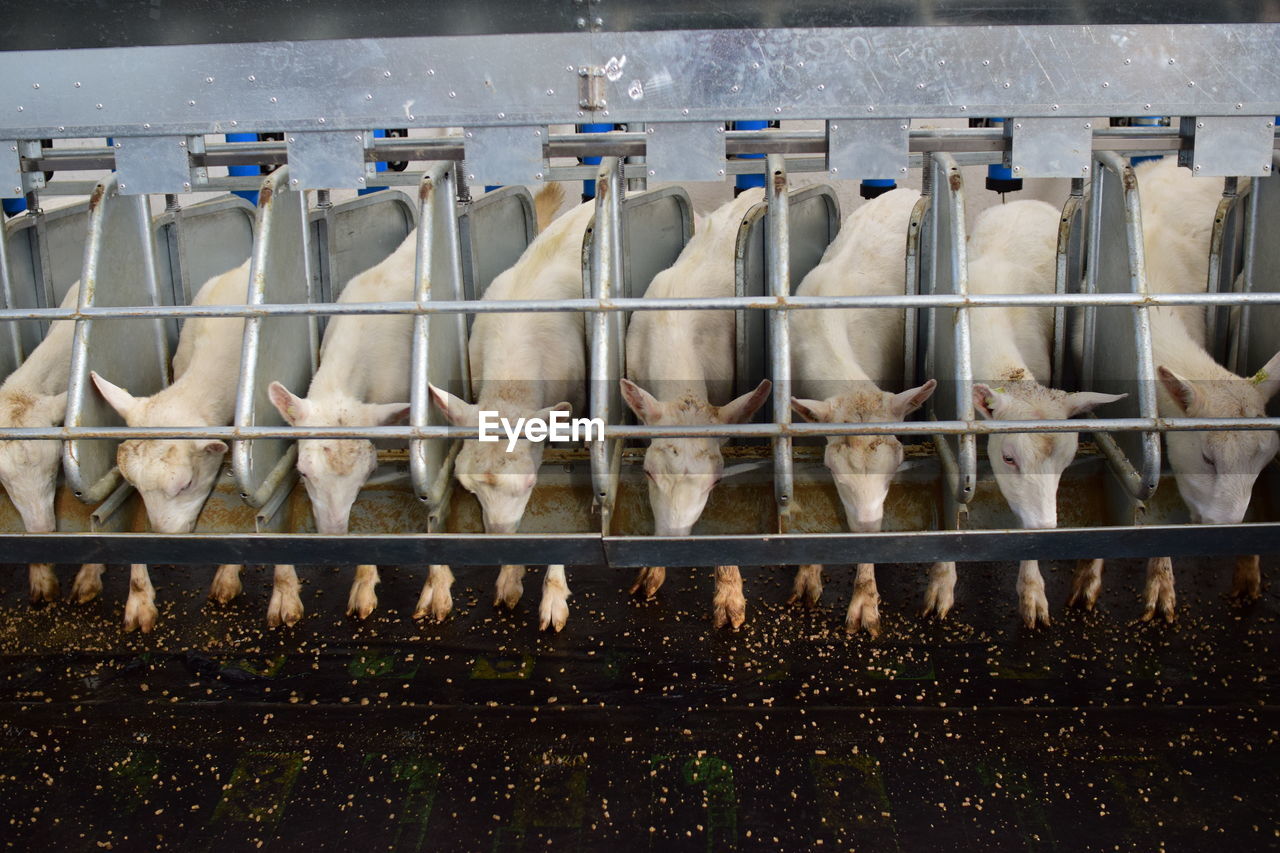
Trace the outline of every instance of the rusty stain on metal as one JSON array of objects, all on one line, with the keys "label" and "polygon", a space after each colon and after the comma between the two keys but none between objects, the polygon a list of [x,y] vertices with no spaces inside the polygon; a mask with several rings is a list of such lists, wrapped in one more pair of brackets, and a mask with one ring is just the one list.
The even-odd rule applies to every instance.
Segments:
[{"label": "rusty stain on metal", "polygon": [[419,186],[419,200],[424,203],[429,202],[434,191],[434,183],[430,178],[424,177]]},{"label": "rusty stain on metal", "polygon": [[261,209],[265,209],[269,204],[273,196],[273,190],[270,183],[264,183],[260,190],[258,207]]},{"label": "rusty stain on metal", "polygon": [[99,182],[94,188],[91,194],[88,204],[88,209],[91,213],[99,207],[105,195],[105,186]]},{"label": "rusty stain on metal", "polygon": [[773,186],[776,193],[781,194],[785,192],[786,186],[786,175],[781,171],[775,171],[773,175]]},{"label": "rusty stain on metal", "polygon": [[962,188],[962,181],[961,176],[957,173],[952,173],[949,177],[949,182],[952,192],[959,192]]}]

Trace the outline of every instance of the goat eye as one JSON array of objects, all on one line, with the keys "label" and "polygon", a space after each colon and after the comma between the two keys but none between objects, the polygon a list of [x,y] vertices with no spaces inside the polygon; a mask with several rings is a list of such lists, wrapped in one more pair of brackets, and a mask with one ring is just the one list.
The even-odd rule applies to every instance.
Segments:
[{"label": "goat eye", "polygon": [[1006,453],[1002,455],[1002,460],[1008,465],[1016,468],[1017,466],[1016,461],[1010,454]]},{"label": "goat eye", "polygon": [[1202,458],[1206,465],[1211,468],[1216,468],[1215,462],[1213,458],[1206,454],[1202,454]]}]

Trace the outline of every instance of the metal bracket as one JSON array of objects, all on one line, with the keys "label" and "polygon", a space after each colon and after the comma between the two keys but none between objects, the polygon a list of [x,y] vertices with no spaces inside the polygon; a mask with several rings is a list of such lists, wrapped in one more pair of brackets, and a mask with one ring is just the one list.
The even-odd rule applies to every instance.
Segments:
[{"label": "metal bracket", "polygon": [[22,157],[37,159],[41,154],[41,143],[37,140],[10,140],[0,140],[0,177],[0,198],[20,198],[33,191],[43,187],[45,183],[43,172],[24,172],[22,168]]},{"label": "metal bracket", "polygon": [[1017,178],[1080,178],[1089,176],[1092,156],[1092,120],[1075,117],[1071,118],[1015,118],[1004,123],[1005,134],[1013,140],[1005,165],[1010,166]]},{"label": "metal bracket", "polygon": [[543,180],[545,169],[543,149],[547,134],[542,126],[517,126],[513,127],[482,127],[466,128],[464,146],[467,170],[466,181],[471,184],[501,185],[538,183]]},{"label": "metal bracket", "polygon": [[579,66],[577,70],[579,81],[579,107],[586,110],[602,110],[608,105],[605,96],[605,69],[599,66]]},{"label": "metal bracket", "polygon": [[697,181],[718,181],[723,179],[726,173],[725,127],[723,122],[661,122],[648,124],[645,129],[648,138],[646,148],[647,175],[652,179],[674,182]]},{"label": "metal bracket", "polygon": [[373,135],[371,131],[308,131],[289,133],[286,138],[288,160],[291,176],[289,190],[344,188],[361,190],[376,173],[376,164],[366,161],[366,152],[373,148]]},{"label": "metal bracket", "polygon": [[193,188],[207,184],[208,176],[206,167],[192,165],[190,155],[205,153],[204,136],[160,136],[156,137],[125,137],[115,140],[116,160],[120,192],[126,195],[191,192]]},{"label": "metal bracket", "polygon": [[908,141],[909,121],[898,119],[832,119],[827,122],[828,147],[827,166],[830,175],[844,179],[896,179],[904,177],[908,170]]},{"label": "metal bracket", "polygon": [[1179,152],[1179,164],[1191,168],[1197,176],[1266,176],[1271,174],[1275,124],[1274,116],[1203,116],[1205,117],[1182,117],[1180,131],[1182,136],[1193,141],[1192,151],[1183,150]]}]

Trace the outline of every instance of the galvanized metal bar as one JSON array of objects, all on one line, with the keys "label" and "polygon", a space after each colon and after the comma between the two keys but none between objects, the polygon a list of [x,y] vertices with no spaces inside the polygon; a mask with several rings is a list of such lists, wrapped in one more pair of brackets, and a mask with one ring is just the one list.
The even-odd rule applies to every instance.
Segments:
[{"label": "galvanized metal bar", "polygon": [[[311,254],[305,191],[293,190],[288,167],[283,167],[263,179],[258,206],[255,236],[245,304],[260,307],[273,302],[306,303],[312,300]],[[318,328],[314,317],[278,315],[266,312],[246,319],[235,418],[236,427],[283,424],[283,419],[268,397],[270,382],[278,380],[295,393],[304,395],[318,362]],[[232,468],[241,496],[254,508],[265,506],[277,489],[290,488],[295,475],[296,447],[291,441],[260,440],[238,441],[232,446]]]},{"label": "galvanized metal bar", "polygon": [[[443,161],[434,165],[421,182],[418,194],[419,204],[415,296],[418,307],[440,299],[457,300],[464,298],[464,287],[458,203],[457,166]],[[414,321],[410,398],[410,425],[416,429],[444,429],[445,419],[429,400],[428,382],[470,400],[471,388],[467,341],[467,317],[462,314],[420,315]],[[442,526],[452,490],[453,463],[460,443],[440,438],[434,441],[414,440],[409,445],[410,474],[415,493],[428,505],[428,530]]]},{"label": "galvanized metal bar", "polygon": [[[905,295],[918,296],[922,291],[921,249],[922,245],[922,227],[927,217],[930,201],[928,196],[922,195],[913,208],[909,219],[905,255]],[[919,376],[919,362],[918,358],[920,319],[918,310],[904,310],[903,359],[903,388],[916,387],[926,379]]]},{"label": "galvanized metal bar", "polygon": [[[1060,218],[1056,254],[1055,279],[1055,294],[1079,292],[1082,267],[1082,234],[1085,216],[1085,203],[1083,197],[1083,179],[1073,178],[1071,182],[1071,191],[1063,206]],[[1068,318],[1065,304],[1054,307],[1053,322],[1053,342],[1050,387],[1060,389],[1065,387],[1065,369],[1068,359]]]},{"label": "galvanized metal bar", "polygon": [[144,562],[150,565],[269,562],[315,565],[349,564],[362,561],[388,565],[417,565],[442,562],[457,566],[503,563],[564,563],[578,566],[625,567],[658,564],[674,567],[704,567],[709,564],[765,565],[848,562],[850,552],[877,564],[905,564],[949,560],[965,561],[1018,560],[1032,554],[1041,559],[1115,558],[1144,557],[1156,552],[1168,555],[1228,556],[1244,551],[1266,554],[1280,553],[1280,522],[1230,525],[1163,525],[1037,530],[898,531],[889,533],[777,534],[682,537],[601,536],[597,534],[522,534],[477,536],[470,534],[386,534],[337,536],[251,533],[167,535],[139,533],[0,534],[0,546],[13,562],[105,563]]},{"label": "galvanized metal bar", "polygon": [[[596,300],[609,300],[621,291],[623,271],[622,245],[622,205],[625,188],[618,159],[610,157],[601,161],[596,179],[595,217],[592,223],[587,261],[588,280],[583,282]],[[607,314],[601,312],[590,317],[587,324],[590,388],[589,415],[609,425],[618,381],[623,369],[619,347],[620,325],[615,325]],[[602,532],[609,532],[617,484],[614,474],[613,456],[621,452],[621,446],[606,439],[590,444],[590,454],[594,502],[600,510]]]},{"label": "galvanized metal bar", "polygon": [[[771,311],[769,316],[770,348],[768,354],[772,389],[773,418],[781,433],[773,438],[774,485],[779,531],[786,532],[791,511],[794,482],[791,437],[780,431],[791,424],[791,353],[789,315],[784,311]],[[791,297],[789,196],[785,162],[779,154],[766,155],[766,171],[767,235],[765,254],[767,293],[776,299],[786,299]]]},{"label": "galvanized metal bar", "polygon": [[[1029,421],[944,420],[861,423],[793,423],[781,426],[775,423],[672,426],[606,424],[603,431],[604,438],[705,437],[714,436],[734,438],[805,437],[833,435],[951,435],[1035,432],[1040,433],[1078,432],[1080,425],[1059,420]],[[229,426],[221,427],[77,427],[11,428],[0,430],[0,440],[54,439],[63,440],[143,438],[215,438],[229,440],[324,438],[367,438],[375,440],[474,438],[479,434],[477,428],[444,426],[331,427]],[[1087,429],[1099,433],[1190,431],[1271,430],[1280,428],[1280,417],[1238,418],[1154,418],[1134,417],[1090,421]]]},{"label": "galvanized metal bar", "polygon": [[[137,396],[153,395],[170,381],[169,351],[162,321],[154,317],[141,319],[81,319],[77,324],[72,346],[67,410],[64,422],[67,427],[93,428],[122,423],[122,419],[93,388],[89,375],[91,369]],[[121,196],[114,173],[99,183],[88,205],[89,223],[79,297],[81,310],[97,305],[157,305],[161,300],[155,245],[148,200],[145,196]],[[116,442],[84,441],[71,437],[63,445],[64,472],[68,483],[78,498],[91,505],[105,499],[115,487],[119,477],[115,467]]]}]

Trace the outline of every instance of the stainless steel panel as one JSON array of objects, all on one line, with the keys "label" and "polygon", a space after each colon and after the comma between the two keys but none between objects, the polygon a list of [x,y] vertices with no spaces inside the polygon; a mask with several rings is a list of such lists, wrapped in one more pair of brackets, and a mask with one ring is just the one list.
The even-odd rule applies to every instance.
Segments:
[{"label": "stainless steel panel", "polygon": [[409,196],[400,190],[390,189],[359,197],[338,205],[314,209],[310,212],[311,244],[313,291],[326,301],[337,301],[351,279],[381,262],[402,243],[407,234],[415,228],[417,213]]},{"label": "stainless steel panel", "polygon": [[645,132],[648,137],[646,149],[646,175],[653,180],[681,182],[722,180],[726,173],[725,127],[723,122],[655,122],[646,124]]},{"label": "stainless steel panel", "polygon": [[1082,178],[1088,176],[1092,157],[1092,121],[1078,117],[1068,118],[1028,118],[1015,118],[1005,122],[1005,128],[1012,140],[1009,160],[1015,176],[1025,178]]},{"label": "stainless steel panel", "polygon": [[[436,163],[423,177],[419,191],[419,223],[415,297],[418,304],[464,299],[458,218],[455,207],[457,197],[455,167],[453,163]],[[415,426],[446,426],[444,416],[430,403],[427,381],[469,400],[471,395],[465,314],[416,316],[412,356],[410,425]],[[451,491],[452,463],[460,442],[448,439],[410,441],[409,455],[411,476],[415,492],[428,505],[430,531],[443,528]]]},{"label": "stainless steel panel", "polygon": [[[161,292],[166,294],[165,301],[181,305],[189,305],[194,294],[208,280],[241,264],[251,253],[254,233],[255,207],[238,196],[227,195],[184,208],[168,210],[155,218],[155,238],[160,258],[159,273]],[[176,336],[170,343],[176,347]]]},{"label": "stainless steel panel", "polygon": [[[313,301],[306,201],[306,192],[291,190],[290,167],[283,167],[265,178],[260,191],[247,301],[251,307],[276,303],[305,303]],[[318,331],[315,317],[257,316],[246,319],[235,420],[235,426],[283,425],[284,421],[268,397],[268,386],[276,380],[298,393],[307,388],[318,361]],[[265,505],[278,489],[291,486],[297,447],[288,439],[255,439],[234,442],[232,450],[232,469],[242,497],[254,508]]]},{"label": "stainless steel panel", "polygon": [[474,185],[532,184],[541,182],[545,171],[543,147],[548,135],[544,126],[516,126],[512,127],[468,127],[464,133],[467,182]]},{"label": "stainless steel panel", "polygon": [[[146,196],[121,196],[114,173],[100,183],[88,203],[88,228],[78,307],[161,305],[157,257],[148,200]],[[83,319],[77,322],[72,349],[67,411],[64,423],[72,427],[116,426],[124,422],[92,385],[88,374],[92,370],[139,397],[156,393],[170,381],[169,353],[163,319]],[[116,440],[71,439],[63,443],[63,456],[67,482],[78,497],[90,504],[107,498],[120,478],[115,468]]]},{"label": "stainless steel panel", "polygon": [[[1280,293],[1280,240],[1276,239],[1280,223],[1280,153],[1274,157],[1271,175],[1265,178],[1254,178],[1249,207],[1249,225],[1245,243],[1244,279],[1243,286],[1247,293]],[[1245,305],[1240,311],[1237,335],[1240,345],[1236,371],[1242,375],[1253,376],[1273,356],[1280,351],[1280,305]],[[1280,415],[1280,395],[1269,400],[1267,414]]]},{"label": "stainless steel panel", "polygon": [[[1080,384],[1084,389],[1129,395],[1107,407],[1110,418],[1157,417],[1156,386],[1146,307],[1099,307],[1085,310],[1083,337],[1085,351],[1080,354]],[[1090,292],[1147,295],[1142,227],[1138,190],[1130,165],[1111,152],[1102,152],[1095,161],[1089,222],[1090,264],[1085,288]],[[1161,462],[1159,436],[1153,432],[1123,433],[1115,437],[1095,432],[1095,439],[1135,501],[1148,499],[1158,485]]]},{"label": "stainless steel panel", "polygon": [[[1235,115],[1273,117],[1280,112],[1280,42],[1275,25],[1109,25],[1042,28],[1015,26],[727,30],[560,34],[276,42],[0,53],[0,79],[16,81],[0,94],[0,139],[120,135],[192,135],[233,131],[367,130],[375,127],[524,126],[575,122],[581,118],[619,122],[719,121],[760,118],[823,118],[843,114],[905,118],[951,116]],[[591,112],[579,106],[578,66],[602,66],[605,109]]]},{"label": "stainless steel panel", "polygon": [[1182,118],[1183,136],[1193,136],[1194,144],[1189,159],[1185,151],[1180,153],[1180,162],[1190,166],[1198,176],[1262,176],[1270,174],[1272,166],[1272,152],[1275,142],[1275,116],[1204,115],[1197,118]]},{"label": "stainless steel panel", "polygon": [[[1251,184],[1247,180],[1241,190],[1235,177],[1225,180],[1224,193],[1216,211],[1210,241],[1207,292],[1230,293],[1237,291],[1237,278],[1242,266],[1244,222],[1249,204]],[[1227,305],[1206,308],[1206,340],[1209,351],[1218,362],[1232,368],[1236,363],[1235,344],[1232,333],[1232,315],[1239,313],[1240,308]]]},{"label": "stainless steel panel", "polygon": [[20,198],[28,191],[24,186],[24,178],[28,175],[23,171],[18,139],[0,139],[0,198]]},{"label": "stainless steel panel", "polygon": [[[89,218],[88,201],[47,212],[29,213],[5,223],[3,239],[6,251],[8,280],[4,284],[6,307],[15,308],[57,307],[73,284],[79,280],[84,260]],[[23,359],[39,342],[48,329],[48,321],[6,322],[4,334],[11,335],[20,327],[19,342]]]},{"label": "stainless steel panel", "polygon": [[513,266],[538,233],[538,225],[531,193],[524,186],[507,186],[487,193],[479,199],[461,207],[458,219],[462,245],[463,299],[479,300],[497,275]]},{"label": "stainless steel panel", "polygon": [[863,179],[898,179],[906,176],[908,165],[908,136],[910,121],[905,119],[862,119],[842,118],[827,120],[828,141],[827,170],[833,178],[854,180]]},{"label": "stainless steel panel", "polygon": [[161,136],[153,137],[139,136],[135,137],[120,137],[115,140],[116,158],[120,189],[123,194],[177,193],[188,192],[207,182],[207,169],[202,166],[192,166],[191,155],[204,153],[204,136]]},{"label": "stainless steel panel", "polygon": [[376,172],[376,166],[365,159],[365,151],[372,146],[372,132],[366,130],[304,131],[298,130],[287,134],[288,162],[291,168],[290,189],[296,190],[337,188],[363,189]]},{"label": "stainless steel panel", "polygon": [[[968,296],[964,189],[960,169],[950,155],[941,152],[932,159],[930,222],[925,249],[928,253],[929,293]],[[924,376],[938,380],[938,388],[926,404],[927,415],[936,420],[975,421],[972,392],[971,346],[969,336],[968,307],[930,309]],[[952,437],[935,436],[935,444],[947,474],[946,492],[957,507],[972,499],[976,483],[976,442],[973,433]],[[953,514],[948,512],[944,521],[949,528],[954,524]]]},{"label": "stainless steel panel", "polygon": [[[1073,179],[1071,191],[1063,206],[1060,217],[1055,266],[1055,294],[1077,294],[1082,290],[1084,269],[1088,206],[1083,196],[1084,179]],[[1075,386],[1076,380],[1069,349],[1074,323],[1079,322],[1078,313],[1060,305],[1054,307],[1052,361],[1049,387],[1063,389]]]}]

